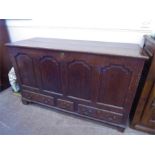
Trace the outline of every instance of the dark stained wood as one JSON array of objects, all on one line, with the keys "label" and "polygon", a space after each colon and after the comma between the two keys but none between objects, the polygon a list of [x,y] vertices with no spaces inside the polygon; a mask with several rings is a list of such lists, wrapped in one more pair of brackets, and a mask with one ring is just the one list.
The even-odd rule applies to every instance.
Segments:
[{"label": "dark stained wood", "polygon": [[[122,107],[121,103],[124,103],[128,92],[128,88],[131,80],[131,73],[129,69],[124,67],[123,65],[110,65],[103,68],[101,68],[100,79],[100,84],[99,93],[98,102],[105,103],[109,103],[109,104]],[[117,80],[119,83],[120,81],[119,86],[115,84]],[[106,90],[106,92],[102,91],[105,90]],[[121,76],[121,80],[120,78]],[[114,87],[111,87],[112,86]]]},{"label": "dark stained wood", "polygon": [[[58,109],[69,113],[111,125],[121,130],[125,129],[130,110],[142,71],[144,62],[148,57],[140,54],[141,51],[138,45],[126,44],[108,43],[64,40],[54,39],[32,39],[25,41],[21,41],[16,43],[8,44],[9,51],[22,91],[23,102],[27,101],[28,103],[33,102],[49,106],[54,109]],[[114,52],[115,47],[116,48],[115,55]],[[131,51],[131,53],[127,52]]]},{"label": "dark stained wood", "polygon": [[138,52],[134,52],[136,51],[140,51],[141,50],[140,46],[136,44],[122,43],[113,43],[105,42],[93,41],[75,40],[64,39],[48,38],[33,38],[27,40],[19,41],[9,44],[6,45],[10,46],[14,46],[30,48],[44,49],[57,50],[65,51],[70,52],[74,51],[75,54],[75,52],[100,54],[107,55],[116,55],[126,57],[144,58],[146,57],[142,55]]},{"label": "dark stained wood", "polygon": [[9,40],[10,42],[9,37],[5,21],[6,20],[0,19],[0,91],[9,87],[8,73],[11,68],[12,65],[10,60],[9,57],[8,52],[5,46],[5,43],[9,42]]},{"label": "dark stained wood", "polygon": [[26,91],[22,91],[22,96],[24,101],[25,100],[30,101],[28,102],[34,101],[38,103],[47,105],[52,106],[54,105],[54,98],[53,97],[40,94],[39,94],[32,92]]},{"label": "dark stained wood", "polygon": [[87,116],[101,120],[107,121],[110,122],[115,123],[119,124],[118,123],[122,124],[123,122],[123,114],[111,112],[112,111],[107,111],[103,109],[99,109],[92,107],[87,106],[79,104],[78,107],[78,113],[79,113],[85,116],[85,115]]},{"label": "dark stained wood", "polygon": [[[22,84],[25,85],[29,86],[34,87],[36,86],[36,82],[34,78],[31,78],[35,76],[34,72],[33,61],[31,57],[25,54],[18,54],[17,53],[16,58],[17,65],[21,79]],[[26,69],[26,73],[25,71]]]},{"label": "dark stained wood", "polygon": [[[146,69],[148,70],[144,71],[144,75],[142,75],[142,77],[145,76],[144,81],[142,89],[137,102],[138,103],[136,109],[132,114],[134,116],[131,116],[131,127],[135,128],[136,129],[144,131],[155,134],[155,40],[153,39],[149,36],[144,36],[144,41],[143,54],[148,55],[150,58],[146,67],[148,68]],[[147,73],[146,75],[145,73],[146,71]]]},{"label": "dark stained wood", "polygon": [[39,62],[39,65],[41,74],[42,86],[44,90],[52,91],[57,92],[61,92],[60,74],[60,66],[58,62],[52,57],[46,56],[47,57],[42,57]]},{"label": "dark stained wood", "polygon": [[72,102],[60,99],[58,99],[57,102],[57,107],[62,108],[60,109],[65,109],[69,111],[73,111],[74,113],[74,103]]},{"label": "dark stained wood", "polygon": [[90,100],[91,96],[91,82],[92,73],[91,75],[92,70],[90,66],[86,63],[82,61],[77,60],[70,62],[67,65],[67,69],[68,89],[67,95],[69,96],[73,96],[85,99]]}]

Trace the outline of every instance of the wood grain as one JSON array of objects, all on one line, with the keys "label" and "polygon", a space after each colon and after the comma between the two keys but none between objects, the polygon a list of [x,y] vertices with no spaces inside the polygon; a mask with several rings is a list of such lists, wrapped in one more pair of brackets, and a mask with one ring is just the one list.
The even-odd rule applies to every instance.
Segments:
[{"label": "wood grain", "polygon": [[[20,41],[20,43],[13,43],[8,46],[10,54],[22,91],[26,91],[30,94],[36,93],[35,97],[28,98],[24,96],[24,104],[25,101],[37,103],[53,107],[62,111],[108,124],[123,130],[125,129],[131,107],[136,91],[143,66],[146,58],[140,55],[140,51],[139,48],[132,48],[136,45],[125,46],[125,44],[121,47],[121,51],[117,53],[120,48],[120,44],[112,43],[106,43],[75,41],[62,40],[44,39],[40,39],[37,42],[32,39],[25,41]],[[45,100],[41,100],[42,96],[46,98],[50,97],[54,98],[49,105],[50,101],[46,104]],[[107,47],[110,52],[110,55],[103,52]],[[98,54],[98,49],[103,50],[102,55]],[[132,49],[135,54],[134,56],[130,53],[127,53]],[[91,51],[89,52],[85,52],[85,48]],[[55,51],[55,46],[59,47]],[[45,48],[39,48],[44,45]],[[118,56],[121,52],[122,56]],[[115,54],[112,54],[115,49]],[[33,46],[35,41],[35,47]],[[129,57],[126,56],[129,54]]]}]

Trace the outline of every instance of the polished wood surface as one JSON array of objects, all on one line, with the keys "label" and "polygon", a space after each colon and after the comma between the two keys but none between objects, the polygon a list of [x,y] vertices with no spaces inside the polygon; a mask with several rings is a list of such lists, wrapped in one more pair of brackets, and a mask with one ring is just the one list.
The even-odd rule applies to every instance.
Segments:
[{"label": "polished wood surface", "polygon": [[20,47],[46,49],[57,50],[61,50],[69,52],[69,51],[73,52],[90,53],[105,55],[116,55],[126,57],[145,58],[147,57],[143,55],[139,52],[141,50],[140,46],[136,44],[122,43],[112,43],[106,42],[92,41],[74,40],[65,39],[47,38],[33,38],[27,40],[19,41],[12,43],[8,44],[8,46],[16,46]]},{"label": "polished wood surface", "polygon": [[[119,53],[113,54],[113,51],[116,47],[116,51],[120,48],[120,44],[115,43],[99,43],[92,42],[94,48],[93,49],[90,41],[88,45],[86,41],[77,41],[78,49],[71,51],[71,49],[76,49],[77,46],[73,47],[72,41],[68,41],[63,40],[64,44],[66,41],[67,45],[62,45],[62,40],[57,39],[56,44],[48,38],[48,45],[46,39],[40,39],[43,43],[36,42],[34,47],[32,39],[25,41],[21,41],[17,43],[8,44],[9,51],[17,76],[19,82],[22,89],[22,97],[23,103],[27,103],[32,102],[44,105],[79,116],[91,119],[96,121],[105,123],[121,130],[125,129],[131,107],[142,71],[144,63],[147,57],[140,54],[141,50],[138,48],[132,48],[136,45],[129,44],[129,50],[127,44],[121,44],[121,50],[126,54],[124,55]],[[85,49],[95,50],[97,48],[103,49],[102,54],[96,51],[88,53]],[[108,44],[109,53],[108,54],[104,52],[107,47],[108,46],[103,44]],[[135,55],[127,53],[132,49],[135,53]],[[58,47],[56,50],[51,48],[56,46]],[[47,47],[41,47],[44,43]],[[46,49],[49,45],[51,49]],[[66,51],[68,47],[70,51]],[[73,41],[75,46],[76,41]],[[97,47],[101,44],[101,47]]]},{"label": "polished wood surface", "polygon": [[8,87],[9,87],[8,73],[11,68],[12,65],[9,57],[8,52],[5,46],[5,43],[8,43],[10,41],[9,38],[9,37],[6,25],[5,20],[0,19],[0,91]]},{"label": "polished wood surface", "polygon": [[139,99],[137,102],[138,103],[135,111],[133,115],[133,117],[131,117],[131,126],[136,129],[137,129],[151,133],[155,134],[155,40],[153,39],[149,36],[144,36],[145,41],[144,42],[143,52],[144,54],[149,56],[150,58],[148,62],[149,65],[148,70],[143,86]]}]

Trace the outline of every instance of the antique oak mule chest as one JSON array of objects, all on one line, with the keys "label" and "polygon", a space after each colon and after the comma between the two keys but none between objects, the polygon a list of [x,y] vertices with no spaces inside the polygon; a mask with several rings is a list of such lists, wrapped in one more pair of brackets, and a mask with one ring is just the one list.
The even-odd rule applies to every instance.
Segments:
[{"label": "antique oak mule chest", "polygon": [[147,58],[140,53],[141,49],[138,45],[122,43],[112,43],[88,41],[57,39],[36,38],[16,42],[15,43],[7,44],[13,65],[15,69],[19,83],[20,83],[23,103],[36,103],[51,107],[52,108],[90,119],[110,125],[122,131],[125,129],[129,114],[139,81],[144,63]]}]

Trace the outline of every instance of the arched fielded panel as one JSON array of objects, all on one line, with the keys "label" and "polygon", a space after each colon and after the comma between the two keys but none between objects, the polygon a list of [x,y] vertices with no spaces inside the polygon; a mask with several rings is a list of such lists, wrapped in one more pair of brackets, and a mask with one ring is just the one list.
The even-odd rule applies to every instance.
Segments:
[{"label": "arched fielded panel", "polygon": [[91,77],[92,79],[91,70],[91,66],[90,66],[86,63],[82,61],[74,60],[76,61],[73,61],[69,63],[68,64],[67,73],[68,71],[68,95],[77,97],[89,100],[91,95]]},{"label": "arched fielded panel", "polygon": [[28,86],[35,87],[36,85],[35,75],[34,70],[33,61],[31,57],[25,54],[17,54],[16,58],[15,56],[16,61],[20,76],[21,83],[26,86]]},{"label": "arched fielded panel", "polygon": [[39,62],[40,69],[42,81],[42,86],[44,90],[52,91],[57,92],[61,92],[61,87],[60,72],[60,68],[58,63],[54,58],[49,56],[44,56],[46,57],[41,58]]},{"label": "arched fielded panel", "polygon": [[110,65],[103,68],[101,68],[100,81],[99,94],[98,98],[98,102],[108,104],[117,106],[122,107],[124,103],[128,92],[129,86],[131,79],[131,73],[126,67],[119,65]]}]

